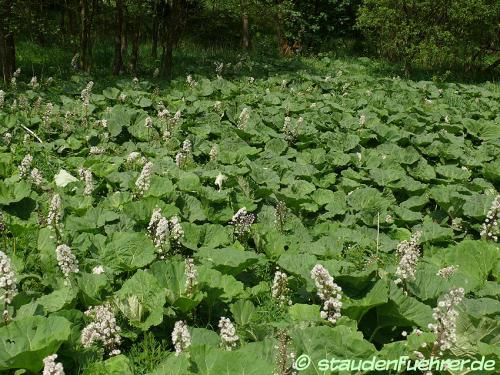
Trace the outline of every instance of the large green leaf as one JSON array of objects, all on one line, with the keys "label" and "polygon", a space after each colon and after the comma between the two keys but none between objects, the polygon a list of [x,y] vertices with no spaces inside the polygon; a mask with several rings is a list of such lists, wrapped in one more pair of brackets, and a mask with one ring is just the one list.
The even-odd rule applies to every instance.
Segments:
[{"label": "large green leaf", "polygon": [[144,233],[120,232],[115,232],[113,234],[100,255],[101,263],[118,271],[132,271],[138,268],[142,268],[152,262],[155,258],[155,249],[150,239]]},{"label": "large green leaf", "polygon": [[17,369],[27,369],[33,372],[39,371],[43,366],[42,360],[47,356],[57,352],[60,345],[70,338],[70,322],[66,319],[62,317],[52,316],[47,318],[40,316],[35,316],[18,320],[14,320],[7,325],[0,328],[0,370]]},{"label": "large green leaf", "polygon": [[350,327],[341,325],[333,327],[321,326],[302,329],[296,329],[289,333],[299,356],[303,354],[307,355],[311,360],[310,366],[300,373],[307,374],[322,374],[325,373],[318,368],[318,362],[323,359],[329,359],[333,358],[340,359],[369,359],[376,351],[375,347],[370,343],[364,339],[362,333],[356,331]]},{"label": "large green leaf", "polygon": [[159,325],[163,320],[163,306],[165,303],[165,291],[151,273],[139,269],[132,277],[124,282],[121,289],[114,294],[116,304],[132,326],[136,327],[144,331],[148,330],[152,326]]}]

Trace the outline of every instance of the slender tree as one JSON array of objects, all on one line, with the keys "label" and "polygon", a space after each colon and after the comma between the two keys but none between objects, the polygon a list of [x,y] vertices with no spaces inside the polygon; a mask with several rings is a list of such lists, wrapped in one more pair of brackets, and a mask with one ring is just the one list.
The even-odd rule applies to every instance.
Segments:
[{"label": "slender tree", "polygon": [[154,0],[153,3],[153,11],[152,34],[152,41],[151,56],[156,59],[157,57],[159,32],[160,24],[160,16],[161,8],[160,1],[158,0]]},{"label": "slender tree", "polygon": [[123,55],[122,36],[124,32],[124,0],[116,0],[115,11],[115,33],[114,37],[115,43],[114,59],[113,68],[113,74],[118,75],[123,73]]},{"label": "slender tree", "polygon": [[240,5],[242,21],[242,47],[245,49],[249,49],[251,45],[251,43],[249,31],[249,19],[246,0],[240,0]]},{"label": "slender tree", "polygon": [[16,53],[13,27],[12,29],[13,21],[13,14],[14,0],[0,0],[0,66],[3,79],[5,83],[9,82],[16,68]]},{"label": "slender tree", "polygon": [[80,16],[81,20],[80,31],[80,52],[81,66],[83,70],[87,72],[90,71],[90,61],[91,57],[90,55],[91,31],[90,8],[89,0],[80,0]]},{"label": "slender tree", "polygon": [[164,16],[166,20],[166,32],[163,41],[163,48],[161,62],[160,72],[163,77],[167,79],[172,79],[173,57],[173,52],[174,46],[178,43],[186,20],[187,0],[167,0],[164,10]]}]

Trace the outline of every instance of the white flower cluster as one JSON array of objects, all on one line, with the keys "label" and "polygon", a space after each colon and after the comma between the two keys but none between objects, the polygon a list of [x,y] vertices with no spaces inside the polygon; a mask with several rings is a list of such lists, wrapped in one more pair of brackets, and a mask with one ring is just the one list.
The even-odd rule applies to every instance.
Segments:
[{"label": "white flower cluster", "polygon": [[236,334],[236,330],[233,324],[229,318],[221,317],[219,321],[218,326],[220,330],[220,336],[224,349],[230,351],[236,347],[240,337]]},{"label": "white flower cluster", "polygon": [[83,195],[88,196],[92,195],[92,193],[94,189],[93,178],[92,174],[90,170],[83,168],[81,168],[78,170],[80,178],[84,182],[85,186],[84,188]]},{"label": "white flower cluster", "polygon": [[195,288],[197,284],[197,277],[198,275],[196,267],[192,258],[187,258],[185,261],[185,270],[186,282],[185,280],[186,295],[190,297],[193,295]]},{"label": "white flower cluster", "polygon": [[3,108],[5,101],[5,92],[2,90],[0,90],[0,108]]},{"label": "white flower cluster", "polygon": [[38,83],[37,76],[33,76],[30,81],[29,84],[33,89],[37,88],[38,87]]},{"label": "white flower cluster", "polygon": [[484,238],[497,242],[500,234],[500,227],[499,223],[500,219],[500,195],[497,195],[493,201],[491,206],[487,214],[481,230],[480,235]]},{"label": "white flower cluster", "polygon": [[174,328],[171,337],[176,351],[175,355],[177,356],[187,349],[191,344],[191,336],[188,330],[187,324],[183,321],[177,321],[174,326]]},{"label": "white flower cluster", "polygon": [[79,271],[78,265],[78,261],[75,256],[72,252],[69,246],[64,244],[57,246],[56,251],[56,258],[59,266],[65,277],[65,278],[69,278],[72,273],[78,273]]},{"label": "white flower cluster", "polygon": [[220,174],[220,171],[215,180],[215,184],[218,188],[219,191],[221,191],[223,183],[227,180],[227,177],[221,173]]},{"label": "white flower cluster", "polygon": [[214,111],[219,114],[221,115],[223,111],[223,103],[220,101],[215,101],[213,107]]},{"label": "white flower cluster", "polygon": [[171,117],[170,122],[173,125],[175,125],[180,121],[182,114],[181,110],[177,110],[173,117]]},{"label": "white flower cluster", "polygon": [[215,161],[217,159],[218,155],[218,147],[217,145],[213,145],[209,153],[210,159],[211,161]]},{"label": "white flower cluster", "polygon": [[12,138],[12,134],[8,132],[6,132],[3,137],[3,140],[6,146],[9,146],[11,144]]},{"label": "white flower cluster", "polygon": [[4,252],[0,251],[0,288],[3,292],[3,296],[0,296],[4,301],[4,307],[3,316],[4,320],[8,320],[8,313],[7,306],[11,303],[13,298],[17,293],[17,284],[11,261],[7,255]]},{"label": "white flower cluster", "polygon": [[54,108],[53,104],[49,102],[50,103],[47,103],[45,112],[43,116],[43,121],[44,125],[47,125],[49,123],[50,119],[50,117]]},{"label": "white flower cluster", "polygon": [[219,79],[223,78],[222,77],[222,73],[224,69],[224,65],[225,66],[223,62],[214,62],[216,74]]},{"label": "white flower cluster", "polygon": [[151,162],[147,162],[144,166],[138,178],[135,183],[136,189],[137,187],[137,192],[139,196],[143,196],[149,189],[150,188],[151,180],[153,169],[153,163]]},{"label": "white flower cluster", "polygon": [[237,236],[242,236],[250,231],[251,226],[255,220],[255,215],[247,213],[246,207],[242,207],[234,214],[229,224],[234,225],[234,231]]},{"label": "white flower cluster", "polygon": [[194,87],[199,83],[193,78],[191,74],[190,74],[186,77],[186,81],[189,86],[193,88]]},{"label": "white flower cluster", "polygon": [[58,358],[57,354],[53,354],[53,355],[48,356],[43,359],[44,366],[43,370],[42,375],[64,375],[64,369],[62,364],[58,362],[56,362],[57,356]]},{"label": "white flower cluster", "polygon": [[125,161],[126,163],[131,165],[132,164],[137,163],[141,165],[144,165],[147,161],[147,159],[145,157],[141,156],[140,152],[132,151],[127,157]]},{"label": "white flower cluster", "polygon": [[149,116],[147,116],[145,120],[145,127],[149,129],[151,129],[153,126],[153,119]]},{"label": "white flower cluster", "polygon": [[[36,100],[33,104],[32,107],[34,111],[38,112],[40,110],[42,103],[42,99],[39,95]],[[23,105],[24,100],[20,100]]]},{"label": "white flower cluster", "polygon": [[97,266],[95,266],[92,270],[92,274],[100,275],[101,274],[105,273],[105,270],[103,266],[101,265]]},{"label": "white flower cluster", "polygon": [[181,151],[179,151],[176,155],[176,164],[179,168],[183,167],[190,156],[191,154],[192,145],[191,140],[187,139],[183,142]]},{"label": "white flower cluster", "polygon": [[23,159],[21,163],[18,168],[19,170],[19,176],[22,178],[29,177],[32,183],[36,185],[37,187],[41,186],[43,181],[43,177],[40,171],[36,168],[31,169],[31,167],[33,160],[32,156],[28,153]]},{"label": "white flower cluster", "polygon": [[75,71],[78,70],[79,70],[80,64],[80,54],[78,53],[76,53],[73,57],[71,61],[71,66]]},{"label": "white flower cluster", "polygon": [[239,116],[238,123],[237,125],[238,129],[243,130],[245,129],[248,123],[250,116],[250,109],[246,107],[245,106]]},{"label": "white flower cluster", "polygon": [[341,300],[342,296],[341,291],[342,291],[341,287],[336,284],[333,278],[325,268],[322,265],[318,264],[314,266],[311,272],[311,277],[315,283],[317,290],[317,294],[324,302],[321,313],[321,317],[334,324],[341,316],[341,310],[342,304]]},{"label": "white flower cluster", "polygon": [[184,232],[181,225],[178,217],[177,216],[173,216],[170,220],[169,225],[170,226],[171,238],[173,241],[174,245],[179,246],[181,241],[184,236]]},{"label": "white flower cluster", "polygon": [[21,163],[18,168],[19,168],[19,174],[21,178],[28,176],[29,172],[31,168],[32,160],[33,162],[33,157],[29,154],[27,154],[23,159],[21,162]]},{"label": "white flower cluster", "polygon": [[156,208],[153,213],[148,226],[148,230],[153,240],[154,245],[157,250],[159,254],[160,259],[164,259],[164,245],[166,240],[169,236],[169,223],[167,219],[161,214],[161,208]]},{"label": "white flower cluster", "polygon": [[277,300],[280,305],[291,305],[292,301],[289,298],[288,277],[286,273],[282,272],[278,269],[275,273],[273,282],[271,290],[272,296],[275,300]]},{"label": "white flower cluster", "polygon": [[89,154],[92,155],[100,155],[104,153],[106,151],[102,148],[97,146],[91,146],[89,150]]},{"label": "white flower cluster", "polygon": [[284,134],[286,139],[290,141],[294,140],[298,136],[299,130],[302,126],[303,122],[304,121],[302,117],[299,117],[293,125],[291,117],[287,116],[286,115],[284,122],[284,124],[282,130]]},{"label": "white flower cluster", "polygon": [[164,258],[164,246],[166,243],[167,239],[171,240],[173,246],[179,246],[184,234],[184,232],[180,224],[177,216],[173,216],[169,222],[162,214],[160,208],[156,208],[153,212],[147,229],[151,236],[154,244],[159,254],[161,260]]},{"label": "white flower cluster", "polygon": [[62,202],[60,197],[59,194],[54,194],[51,201],[48,215],[47,220],[47,224],[49,228],[56,228],[58,225],[62,217]]},{"label": "white flower cluster", "polygon": [[100,342],[108,352],[109,356],[117,355],[121,352],[117,348],[121,343],[120,333],[121,329],[116,323],[116,319],[108,303],[103,305],[92,307],[84,313],[93,320],[93,321],[82,330],[81,339],[82,344],[86,349],[96,342]]},{"label": "white flower cluster", "polygon": [[89,81],[85,88],[81,91],[81,98],[83,102],[84,107],[87,109],[90,103],[90,98],[92,93],[92,89],[94,85],[94,83],[93,81]]},{"label": "white flower cluster", "polygon": [[35,185],[38,187],[40,187],[42,185],[43,181],[43,177],[40,171],[36,168],[35,168],[33,169],[32,169],[30,174],[30,178],[34,185]]},{"label": "white flower cluster", "polygon": [[433,309],[433,317],[436,321],[436,324],[429,324],[428,328],[438,336],[434,344],[434,350],[432,351],[438,350],[440,355],[444,351],[451,348],[456,343],[456,321],[459,314],[455,309],[456,306],[461,303],[464,297],[464,288],[456,288],[447,293],[438,303],[437,307]]},{"label": "white flower cluster", "polygon": [[458,266],[452,265],[451,266],[445,267],[437,271],[436,275],[441,277],[445,279],[449,279],[450,278],[457,272],[458,268]]},{"label": "white flower cluster", "polygon": [[416,266],[420,256],[420,252],[418,242],[422,234],[419,230],[412,235],[409,241],[402,241],[397,247],[397,253],[400,258],[399,264],[397,268],[395,273],[398,278],[395,280],[395,284],[399,285],[415,279]]}]

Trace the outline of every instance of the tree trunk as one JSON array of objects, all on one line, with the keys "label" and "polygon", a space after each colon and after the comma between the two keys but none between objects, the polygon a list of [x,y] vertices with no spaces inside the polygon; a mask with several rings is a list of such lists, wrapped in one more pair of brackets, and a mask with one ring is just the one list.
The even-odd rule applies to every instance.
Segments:
[{"label": "tree trunk", "polygon": [[246,4],[245,0],[240,0],[240,4],[242,20],[242,47],[245,49],[250,49],[251,44],[250,40],[249,27],[249,19],[247,11]]},{"label": "tree trunk", "polygon": [[123,54],[122,48],[123,48],[122,44],[123,24],[123,0],[116,0],[116,6],[115,10],[116,18],[115,33],[114,37],[115,41],[115,49],[114,54],[115,52],[113,67],[113,74],[118,75],[123,73],[123,57],[122,52]]},{"label": "tree trunk", "polygon": [[167,32],[163,44],[163,50],[160,69],[161,76],[169,80],[172,78],[173,58],[173,49],[179,40],[186,17],[185,13],[186,9],[186,0],[173,0],[168,7],[167,5]]},{"label": "tree trunk", "polygon": [[81,65],[82,69],[86,72],[90,72],[90,58],[91,60],[90,51],[90,26],[91,28],[89,9],[89,0],[80,0],[80,14],[81,18],[80,35],[80,53]]},{"label": "tree trunk", "polygon": [[16,54],[14,36],[13,32],[10,27],[12,12],[12,2],[7,2],[0,10],[0,19],[3,21],[0,25],[0,67],[4,83],[9,83],[16,68]]},{"label": "tree trunk", "polygon": [[154,2],[153,15],[152,36],[152,44],[151,55],[155,60],[157,57],[158,44],[159,24],[160,26],[159,18],[160,6],[157,0]]},{"label": "tree trunk", "polygon": [[127,58],[128,52],[128,35],[127,31],[128,27],[128,15],[126,5],[123,10],[124,18],[121,36],[121,44],[122,58],[124,62],[124,64]]},{"label": "tree trunk", "polygon": [[132,43],[131,65],[132,71],[135,75],[137,73],[139,57],[139,53],[140,31],[140,23],[136,19],[134,27],[134,33]]}]

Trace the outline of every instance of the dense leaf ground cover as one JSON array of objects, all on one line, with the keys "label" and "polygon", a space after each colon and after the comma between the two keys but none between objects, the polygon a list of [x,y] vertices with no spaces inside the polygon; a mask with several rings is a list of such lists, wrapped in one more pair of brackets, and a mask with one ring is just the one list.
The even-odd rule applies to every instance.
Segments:
[{"label": "dense leaf ground cover", "polygon": [[[500,178],[500,91],[497,85],[441,84],[370,75],[364,60],[347,63],[322,59],[322,74],[306,70],[268,76],[223,78],[235,68],[218,67],[219,77],[191,76],[160,90],[153,79],[121,80],[108,87],[89,84],[89,78],[75,76],[69,81],[18,82],[0,100],[0,167],[1,249],[4,255],[0,277],[16,279],[17,293],[5,282],[0,301],[5,320],[0,323],[0,370],[24,369],[37,373],[43,368],[43,359],[56,352],[67,373],[104,374],[293,374],[292,359],[307,353],[314,362],[303,374],[323,374],[314,363],[323,358],[368,359],[375,355],[385,359],[438,355],[445,358],[484,358],[498,360],[499,268],[498,223],[483,224],[497,195]],[[449,349],[436,342],[454,324],[444,323],[433,309],[453,288],[463,288],[464,297],[449,309],[459,313]],[[105,304],[122,330],[86,341],[81,334],[93,323],[89,308]],[[341,316],[328,320],[321,314],[331,280],[321,283],[310,274],[319,263],[341,288]],[[220,317],[228,317],[237,330],[220,336]],[[172,338],[172,330],[184,332],[178,322],[186,323],[189,340]],[[113,329],[113,320],[104,321]]]}]

